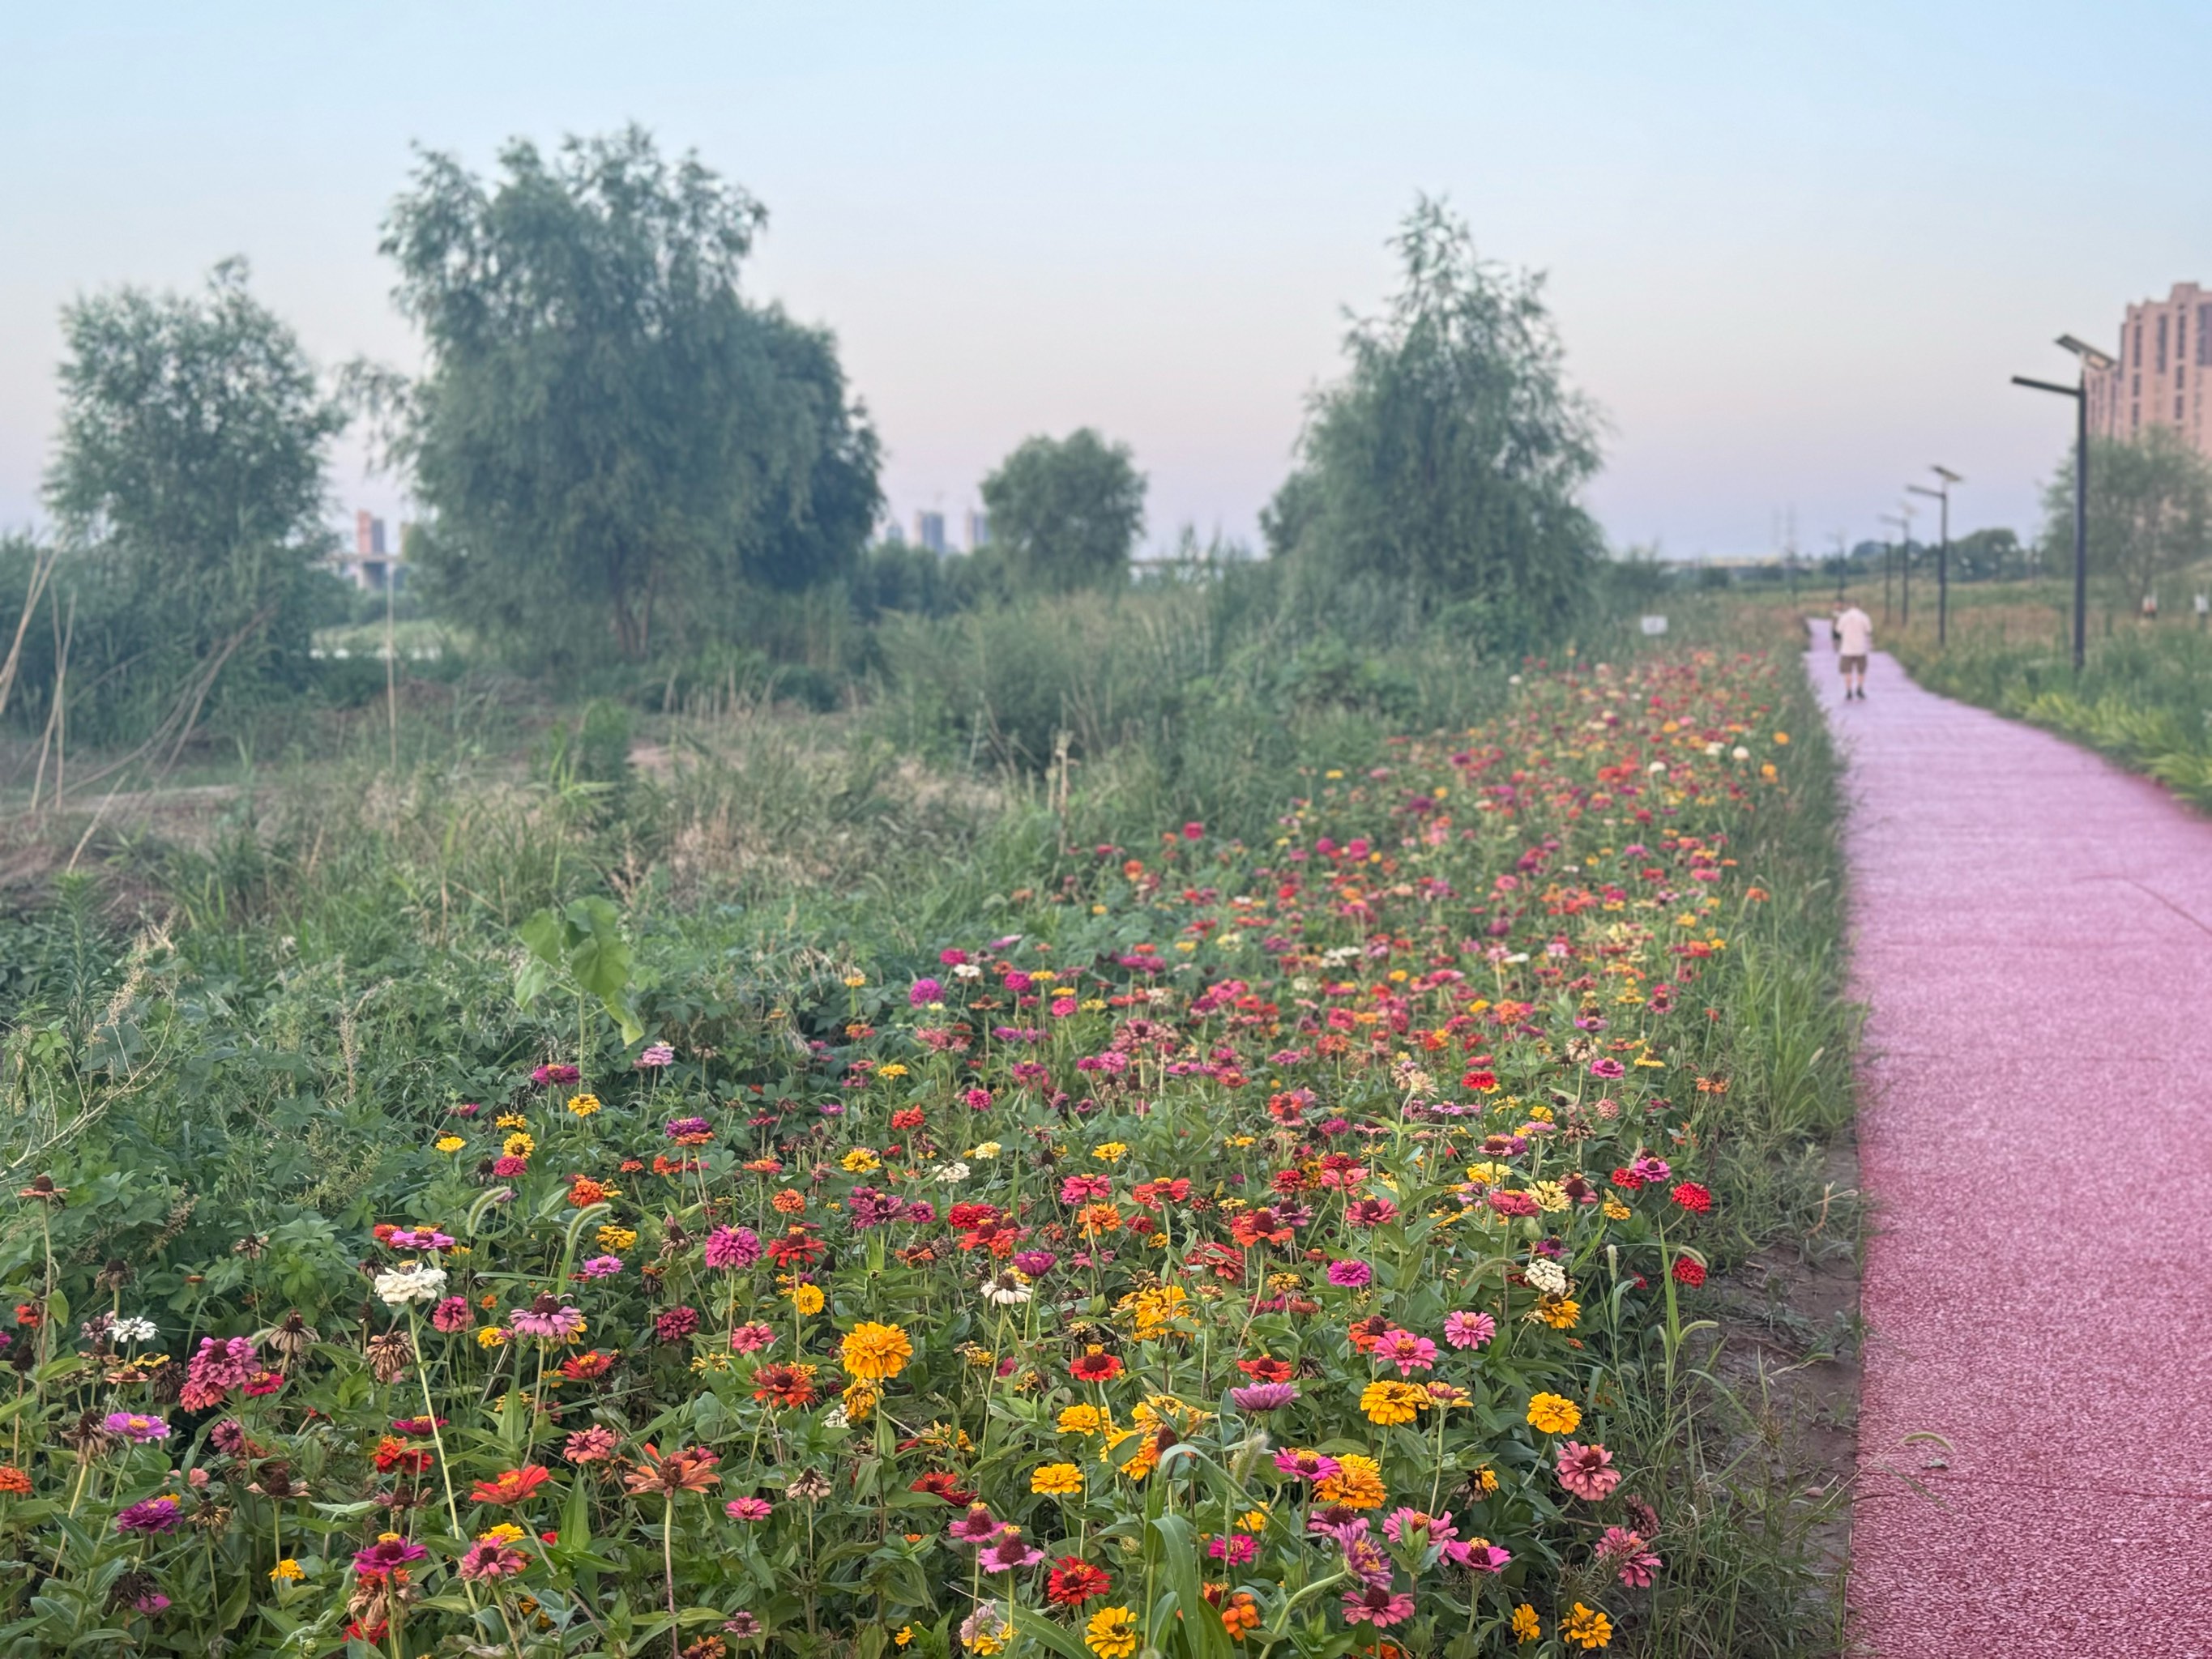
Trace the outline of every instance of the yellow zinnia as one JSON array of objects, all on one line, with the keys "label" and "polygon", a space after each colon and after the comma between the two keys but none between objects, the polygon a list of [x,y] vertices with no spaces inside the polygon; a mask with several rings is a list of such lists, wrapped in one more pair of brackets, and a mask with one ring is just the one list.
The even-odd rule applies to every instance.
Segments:
[{"label": "yellow zinnia", "polygon": [[1365,1386],[1360,1398],[1360,1408],[1370,1421],[1383,1427],[1414,1422],[1419,1410],[1431,1402],[1424,1387],[1402,1381],[1376,1381]]},{"label": "yellow zinnia", "polygon": [[1100,1659],[1130,1659],[1138,1648],[1138,1625],[1134,1615],[1127,1607],[1109,1607],[1092,1615],[1085,1624],[1085,1644]]},{"label": "yellow zinnia", "polygon": [[845,1336],[841,1345],[841,1364],[854,1377],[871,1382],[888,1380],[898,1376],[915,1352],[905,1330],[895,1324],[861,1322]]},{"label": "yellow zinnia", "polygon": [[1572,1401],[1557,1395],[1540,1392],[1534,1395],[1528,1408],[1527,1421],[1542,1432],[1562,1434],[1574,1432],[1582,1420],[1581,1410]]},{"label": "yellow zinnia", "polygon": [[1032,1474],[1031,1487],[1032,1492],[1056,1496],[1072,1495],[1081,1492],[1083,1485],[1080,1470],[1076,1464],[1066,1462],[1054,1462],[1040,1466]]},{"label": "yellow zinnia", "polygon": [[811,1316],[821,1312],[824,1305],[824,1294],[818,1286],[810,1283],[803,1283],[793,1287],[790,1292],[791,1300],[796,1311],[804,1316]]},{"label": "yellow zinnia", "polygon": [[1381,1478],[1378,1461],[1358,1454],[1346,1454],[1340,1459],[1340,1471],[1320,1482],[1316,1492],[1322,1502],[1357,1510],[1376,1509],[1387,1499],[1387,1491]]}]

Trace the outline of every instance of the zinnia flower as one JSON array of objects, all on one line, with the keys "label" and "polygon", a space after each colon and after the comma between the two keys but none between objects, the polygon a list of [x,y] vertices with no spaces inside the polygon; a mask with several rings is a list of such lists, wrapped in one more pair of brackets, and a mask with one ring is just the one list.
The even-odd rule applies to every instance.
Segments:
[{"label": "zinnia flower", "polygon": [[1346,1592],[1342,1600],[1343,1613],[1347,1623],[1368,1622],[1381,1629],[1402,1621],[1411,1616],[1415,1606],[1413,1595],[1404,1593],[1392,1594],[1387,1587],[1367,1583],[1356,1590]]},{"label": "zinnia flower", "polygon": [[1262,1413],[1275,1411],[1291,1404],[1300,1397],[1300,1391],[1296,1384],[1286,1382],[1265,1382],[1230,1389],[1230,1398],[1242,1410]]},{"label": "zinnia flower", "polygon": [[757,1497],[745,1497],[730,1500],[725,1506],[725,1512],[731,1519],[744,1522],[755,1522],[767,1519],[772,1514],[772,1505],[768,1500]]},{"label": "zinnia flower", "polygon": [[757,1263],[763,1252],[759,1237],[750,1228],[718,1225],[710,1232],[704,1247],[704,1258],[707,1267],[718,1271],[731,1271],[749,1267]]},{"label": "zinnia flower", "polygon": [[1617,1526],[1608,1526],[1600,1540],[1595,1553],[1599,1564],[1616,1568],[1620,1582],[1631,1588],[1649,1588],[1654,1573],[1664,1565],[1639,1533]]},{"label": "zinnia flower", "polygon": [[437,1301],[443,1292],[448,1278],[444,1269],[428,1264],[413,1264],[396,1267],[378,1274],[373,1282],[375,1293],[389,1305],[397,1307]]},{"label": "zinnia flower", "polygon": [[1342,1288],[1362,1288],[1370,1284],[1372,1279],[1372,1269],[1369,1263],[1361,1260],[1340,1260],[1330,1261],[1326,1271],[1326,1277],[1330,1285]]},{"label": "zinnia flower", "polygon": [[1373,1358],[1381,1362],[1395,1365],[1401,1376],[1410,1375],[1414,1370],[1432,1370],[1437,1352],[1435,1343],[1430,1340],[1403,1330],[1394,1329],[1385,1333],[1372,1351]]},{"label": "zinnia flower", "polygon": [[1118,1606],[1103,1608],[1091,1616],[1085,1626],[1085,1644],[1100,1659],[1131,1659],[1139,1646],[1139,1626],[1130,1608]]},{"label": "zinnia flower", "polygon": [[1073,1555],[1060,1558],[1047,1576],[1046,1597],[1056,1605],[1078,1607],[1085,1601],[1104,1595],[1110,1590],[1111,1578],[1106,1571]]},{"label": "zinnia flower", "polygon": [[137,1443],[148,1443],[166,1439],[172,1431],[169,1425],[161,1418],[119,1412],[107,1415],[101,1426],[109,1433]]},{"label": "zinnia flower", "polygon": [[978,1557],[979,1569],[985,1572],[1012,1572],[1024,1570],[1044,1559],[1043,1551],[1027,1545],[1022,1538],[1019,1528],[1009,1526],[1002,1529],[997,1540],[981,1551]]},{"label": "zinnia flower", "polygon": [[393,1533],[385,1533],[373,1544],[356,1553],[352,1565],[358,1577],[371,1583],[383,1580],[428,1554],[425,1547]]},{"label": "zinnia flower", "polygon": [[845,1339],[838,1346],[838,1361],[849,1374],[868,1382],[885,1382],[906,1369],[906,1362],[914,1358],[914,1346],[900,1326],[863,1322],[845,1334]]},{"label": "zinnia flower", "polygon": [[1620,1484],[1620,1472],[1611,1468],[1611,1453],[1601,1445],[1585,1445],[1569,1439],[1557,1449],[1557,1474],[1562,1486],[1573,1495],[1594,1502],[1601,1501]]},{"label": "zinnia flower", "polygon": [[471,1496],[474,1502],[506,1504],[523,1502],[550,1478],[550,1471],[543,1466],[527,1464],[517,1468],[507,1469],[490,1481],[478,1480],[472,1487]]},{"label": "zinnia flower", "polygon": [[1317,1482],[1336,1475],[1341,1468],[1337,1459],[1310,1449],[1296,1449],[1278,1452],[1273,1461],[1277,1468],[1285,1474],[1310,1482]]},{"label": "zinnia flower", "polygon": [[164,1494],[128,1505],[117,1515],[115,1527],[118,1533],[149,1535],[172,1531],[178,1524],[181,1506],[180,1500],[175,1496]]},{"label": "zinnia flower", "polygon": [[1533,1396],[1527,1411],[1527,1421],[1542,1432],[1564,1434],[1574,1432],[1581,1422],[1582,1413],[1574,1401],[1555,1394],[1539,1392]]},{"label": "zinnia flower", "polygon": [[583,1332],[586,1323],[580,1310],[548,1293],[537,1297],[529,1309],[511,1310],[508,1323],[517,1334],[551,1340],[565,1340]]},{"label": "zinnia flower", "polygon": [[1443,1328],[1446,1341],[1455,1349],[1480,1348],[1494,1338],[1496,1330],[1495,1319],[1488,1314],[1455,1311],[1446,1317]]},{"label": "zinnia flower", "polygon": [[720,1458],[714,1451],[702,1448],[677,1450],[662,1456],[648,1443],[638,1467],[623,1478],[626,1489],[636,1495],[659,1494],[670,1498],[680,1492],[704,1493],[712,1491],[721,1478],[714,1472]]}]

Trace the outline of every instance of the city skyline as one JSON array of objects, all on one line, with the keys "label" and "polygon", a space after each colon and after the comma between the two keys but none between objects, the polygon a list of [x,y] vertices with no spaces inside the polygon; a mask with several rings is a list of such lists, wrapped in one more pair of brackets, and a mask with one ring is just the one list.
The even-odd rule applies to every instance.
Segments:
[{"label": "city skyline", "polygon": [[[1595,9],[1567,21],[1473,7],[1353,15],[1320,7],[1123,8],[1036,19],[1018,8],[860,9],[847,21],[667,5],[614,21],[586,9],[213,6],[186,19],[141,4],[0,21],[23,91],[0,114],[16,164],[0,185],[13,255],[0,273],[0,526],[33,521],[52,430],[59,305],[118,283],[181,289],[234,252],[325,368],[359,355],[409,368],[417,360],[374,237],[417,140],[488,171],[499,142],[641,123],[757,194],[771,214],[745,284],[837,334],[848,374],[884,437],[890,510],[962,512],[981,477],[1024,437],[1091,425],[1131,446],[1151,481],[1147,547],[1164,547],[1184,523],[1257,544],[1256,514],[1289,467],[1307,395],[1340,374],[1346,311],[1373,313],[1393,280],[1387,239],[1419,191],[1448,198],[1491,259],[1544,270],[1571,377],[1607,410],[1608,463],[1589,499],[1613,541],[1721,556],[1769,549],[1777,513],[1792,507],[1805,549],[1865,538],[1931,458],[1965,473],[1954,524],[2033,528],[2039,487],[2066,452],[2063,414],[2010,388],[2010,374],[2065,372],[2057,333],[2109,341],[2126,307],[2211,276],[2212,182],[2155,158],[2203,152],[2212,114],[2189,82],[2212,22],[2194,8],[2144,1],[2113,8],[1870,5],[1780,17],[1748,5]],[[358,507],[404,516],[392,479],[365,479],[351,440],[332,475],[334,524]],[[2123,85],[2081,71],[2084,52],[2157,40]]]}]

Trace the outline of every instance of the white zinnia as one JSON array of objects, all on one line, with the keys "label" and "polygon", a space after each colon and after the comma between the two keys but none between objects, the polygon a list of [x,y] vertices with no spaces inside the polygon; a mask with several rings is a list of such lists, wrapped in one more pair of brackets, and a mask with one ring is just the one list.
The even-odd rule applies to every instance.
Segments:
[{"label": "white zinnia", "polygon": [[377,1275],[373,1285],[377,1294],[386,1304],[397,1307],[417,1302],[436,1301],[446,1287],[447,1276],[444,1269],[424,1264],[407,1264]]},{"label": "white zinnia", "polygon": [[154,1340],[158,1333],[155,1326],[150,1319],[136,1316],[127,1316],[115,1320],[110,1328],[110,1334],[116,1340],[128,1343]]},{"label": "white zinnia", "polygon": [[1540,1257],[1531,1261],[1525,1271],[1525,1276],[1530,1285],[1543,1293],[1557,1296],[1565,1295],[1568,1284],[1567,1275],[1556,1261]]},{"label": "white zinnia", "polygon": [[964,1161],[955,1160],[939,1166],[933,1172],[935,1179],[943,1184],[955,1184],[968,1178],[970,1172],[969,1167]]}]

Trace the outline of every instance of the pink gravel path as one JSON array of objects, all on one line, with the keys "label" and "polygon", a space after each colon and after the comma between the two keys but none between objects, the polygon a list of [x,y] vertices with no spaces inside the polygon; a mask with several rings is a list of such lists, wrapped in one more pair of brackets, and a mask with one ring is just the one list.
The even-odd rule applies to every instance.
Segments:
[{"label": "pink gravel path", "polygon": [[1886,654],[1874,657],[1868,700],[1844,703],[1823,627],[1808,661],[1845,755],[1854,992],[1870,1009],[1858,1131],[1863,1188],[1876,1208],[1863,1282],[1866,1336],[1851,1593],[1863,1650],[1887,1659],[2005,1655],[2006,1659],[2212,1659],[2212,826],[2158,788],[2057,738],[1918,690]]}]

